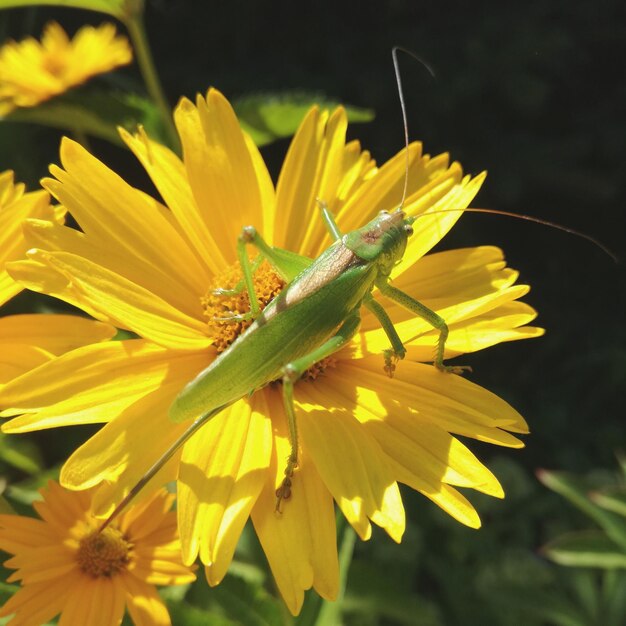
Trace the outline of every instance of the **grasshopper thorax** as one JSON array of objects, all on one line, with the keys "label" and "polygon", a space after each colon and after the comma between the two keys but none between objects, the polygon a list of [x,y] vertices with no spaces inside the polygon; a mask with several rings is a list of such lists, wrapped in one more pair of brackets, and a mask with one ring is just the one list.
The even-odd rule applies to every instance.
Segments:
[{"label": "grasshopper thorax", "polygon": [[363,260],[378,263],[382,275],[388,275],[393,267],[402,257],[405,251],[408,237],[412,234],[413,230],[411,225],[415,219],[414,217],[407,217],[404,211],[400,208],[393,212],[381,211],[376,217],[361,228],[346,234],[343,239],[343,244]]}]

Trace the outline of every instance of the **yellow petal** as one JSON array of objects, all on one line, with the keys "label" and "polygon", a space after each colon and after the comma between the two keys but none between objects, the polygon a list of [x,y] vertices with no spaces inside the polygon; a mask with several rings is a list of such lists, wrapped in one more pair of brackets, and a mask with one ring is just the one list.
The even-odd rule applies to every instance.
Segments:
[{"label": "yellow petal", "polygon": [[58,626],[68,626],[72,624],[89,624],[98,623],[104,626],[116,626],[122,618],[124,610],[124,598],[123,593],[117,593],[119,585],[116,577],[112,579],[104,579],[92,578],[82,575],[80,584],[71,586],[63,613]]},{"label": "yellow petal", "polygon": [[[363,405],[372,410],[372,406],[384,407],[383,398],[390,404],[386,411],[390,413],[398,407],[408,407],[416,412],[420,421],[424,420],[449,432],[501,445],[513,447],[523,447],[523,443],[505,431],[524,433],[528,432],[527,426],[520,414],[501,398],[461,376],[438,371],[434,366],[404,360],[397,365],[393,379],[389,379],[383,370],[383,361],[382,357],[368,357],[350,362],[342,362],[333,372],[336,388],[343,391],[344,395],[341,400],[346,407],[361,405],[360,397],[363,393]],[[391,389],[390,393],[382,396],[385,389]]]},{"label": "yellow petal", "polygon": [[[371,172],[369,177],[354,192],[346,201],[336,217],[342,231],[347,232],[361,227],[383,210],[391,211],[396,209],[400,203],[402,195],[407,159],[406,154],[403,150],[379,168]],[[409,167],[409,181],[412,191],[422,178],[418,173],[423,171],[426,161],[421,157],[421,143],[412,143],[409,147],[408,157]]]},{"label": "yellow petal", "polygon": [[55,481],[49,480],[45,488],[42,492],[44,499],[33,503],[33,507],[40,517],[55,529],[57,536],[73,535],[80,532],[76,527],[76,520],[84,519],[90,509],[90,494],[86,491],[74,493],[66,491]]},{"label": "yellow petal", "polygon": [[338,207],[342,207],[367,179],[375,176],[377,171],[375,162],[367,150],[362,151],[359,141],[352,141],[345,145],[341,166],[342,172],[338,189],[336,203]]},{"label": "yellow petal", "polygon": [[[185,276],[178,276],[139,259],[130,257],[122,251],[118,251],[102,246],[100,242],[76,230],[40,220],[31,219],[26,221],[23,227],[24,233],[30,247],[44,250],[48,252],[66,252],[84,258],[121,276],[141,286],[190,316],[199,316],[200,308],[200,295],[205,293],[208,278],[201,271],[197,271],[198,283],[194,284]],[[191,273],[198,269],[190,266]],[[167,241],[164,245],[170,245]]]},{"label": "yellow petal", "polygon": [[[300,147],[296,145],[296,137],[292,143],[279,180],[279,197],[278,214],[282,216],[282,209],[289,209],[284,204],[289,196],[304,200],[305,204],[294,206],[288,214],[290,221],[287,225],[290,241],[297,242],[297,251],[308,256],[316,256],[332,242],[319,214],[318,201],[325,202],[332,211],[338,208],[337,198],[342,178],[342,166],[345,150],[345,141],[347,126],[347,118],[344,108],[337,108],[327,119],[323,114],[318,121],[315,143]],[[312,151],[317,162],[315,167],[310,173],[303,167],[298,172],[299,176],[293,178],[289,171],[290,164],[301,159],[304,165],[306,156],[297,156],[298,148]],[[312,217],[308,220],[302,220],[302,212],[305,207],[311,207],[307,212]],[[297,193],[292,189],[297,185],[299,186]],[[289,154],[293,154],[293,159],[289,161]]]},{"label": "yellow petal", "polygon": [[219,247],[207,225],[192,193],[184,164],[173,151],[150,139],[141,127],[136,134],[132,135],[123,129],[119,131],[122,138],[144,167],[167,205],[171,210],[196,254],[207,269],[207,276],[219,273],[224,268],[216,258],[215,252]]},{"label": "yellow petal", "polygon": [[36,626],[46,623],[63,609],[70,591],[68,580],[74,583],[76,576],[69,577],[67,576],[43,583],[29,585],[18,590],[0,609],[0,616],[6,616],[16,612],[19,616],[17,623],[26,626]]},{"label": "yellow petal", "polygon": [[[369,519],[386,530],[395,541],[400,541],[405,525],[404,510],[397,485],[390,470],[387,461],[378,444],[361,426],[348,411],[339,409],[327,411],[329,392],[327,385],[321,389],[312,383],[299,386],[297,398],[301,410],[299,414],[299,426],[303,442],[312,457],[320,475],[347,518],[362,539],[368,539],[371,534]],[[333,441],[335,445],[329,446],[327,441]]]},{"label": "yellow petal", "polygon": [[318,173],[318,153],[323,141],[323,133],[328,114],[314,107],[307,114],[301,123],[288,149],[278,180],[276,194],[276,213],[281,217],[273,227],[275,245],[305,254],[299,245],[304,236],[307,226],[300,217],[304,215],[312,215],[316,192],[315,183]]},{"label": "yellow petal", "polygon": [[183,158],[190,186],[201,216],[209,233],[219,234],[219,245],[210,251],[218,260],[222,268],[236,261],[236,243],[242,227],[249,224],[262,226],[263,215],[261,194],[254,164],[235,114],[227,100],[216,89],[210,89],[205,99],[198,96],[195,107],[188,99],[182,99],[175,111],[174,115],[183,148]]},{"label": "yellow petal", "polygon": [[47,178],[41,184],[70,211],[80,226],[91,248],[100,253],[107,252],[120,271],[124,267],[119,259],[124,259],[134,272],[140,271],[145,279],[139,283],[160,294],[160,282],[170,285],[180,282],[188,291],[202,295],[201,290],[206,282],[206,272],[186,243],[170,211],[144,193],[132,187],[77,143],[65,138],[61,144],[61,160],[65,170],[52,165],[50,171],[58,180]]},{"label": "yellow petal", "polygon": [[[158,375],[166,370],[166,378],[152,390],[119,413],[70,457],[62,469],[61,480],[64,486],[73,489],[85,489],[105,480],[113,483],[106,489],[99,489],[94,500],[94,507],[99,507],[104,498],[102,494],[106,492],[110,496],[109,504],[120,500],[188,426],[187,424],[178,425],[171,422],[166,412],[176,395],[185,383],[206,364],[205,355],[201,354],[155,364],[159,367]],[[140,380],[148,377],[145,372],[140,375],[136,369],[133,373],[135,387],[148,386]],[[157,475],[153,480],[154,485],[163,484]],[[154,376],[148,384],[152,385],[158,381],[158,376]],[[173,462],[165,473],[171,472],[171,467],[177,467],[177,462]],[[148,440],[151,445],[137,445]]]},{"label": "yellow petal", "polygon": [[14,379],[28,371],[37,367],[54,357],[52,353],[34,346],[0,341],[0,385],[4,384]]},{"label": "yellow petal", "polygon": [[[156,393],[166,393],[169,400],[196,374],[208,364],[210,359],[205,353],[172,352],[141,339],[85,346],[55,359],[9,383],[0,392],[0,404],[5,407],[1,415],[8,416],[26,413],[3,425],[4,432],[20,432],[68,424],[107,422],[123,412],[132,410],[144,397]],[[165,412],[169,404],[168,400],[159,412]]]},{"label": "yellow petal", "polygon": [[[494,294],[514,284],[518,273],[506,266],[502,252],[497,247],[483,246],[474,248],[457,249],[428,255],[422,258],[406,272],[400,276],[393,275],[393,285],[397,288],[416,299],[429,308],[439,310],[444,307],[450,306]],[[382,304],[394,323],[417,317],[396,303],[378,294],[377,298]],[[362,329],[368,330],[381,327],[374,316],[364,317]]]},{"label": "yellow petal", "polygon": [[244,137],[255,171],[258,183],[263,215],[262,228],[263,237],[269,245],[274,245],[274,228],[277,221],[276,214],[276,196],[273,182],[259,149],[248,134],[244,132]]},{"label": "yellow petal", "polygon": [[284,479],[285,459],[290,455],[290,447],[284,415],[282,399],[277,391],[271,391],[268,397],[274,430],[274,443],[270,464],[263,489],[252,511],[252,520],[280,592],[292,614],[297,615],[300,611],[304,597],[304,590],[314,587],[321,596],[329,600],[336,599],[339,587],[339,578],[334,511],[332,497],[322,481],[304,445],[301,451],[298,468],[294,476],[291,497],[281,504],[281,514],[276,513],[276,490]]},{"label": "yellow petal", "polygon": [[76,564],[66,546],[62,545],[57,537],[53,545],[36,546],[36,559],[32,549],[28,549],[8,560],[4,565],[12,569],[19,569],[19,576],[23,585],[42,582],[49,582],[67,573],[76,568]]},{"label": "yellow petal", "polygon": [[[360,391],[360,404],[357,416],[359,420],[367,425],[368,432],[373,434],[385,452],[409,472],[432,484],[445,483],[457,486],[472,488],[495,497],[503,497],[503,491],[495,476],[471,453],[469,449],[443,429],[420,419],[419,413],[402,406],[396,406],[393,411],[385,412],[378,398],[367,397],[365,391]],[[392,380],[389,386],[383,394],[394,398],[394,386]]]},{"label": "yellow petal", "polygon": [[56,535],[49,525],[40,520],[25,517],[11,514],[0,515],[0,548],[5,552],[13,554],[17,553],[26,548],[33,545],[49,543],[55,539]]},{"label": "yellow petal", "polygon": [[[176,497],[162,488],[150,498],[137,503],[123,511],[117,521],[119,529],[138,542],[141,542],[143,550],[154,550],[158,544],[168,543],[175,539],[175,513],[169,512]],[[155,532],[160,536],[158,542],[154,537]]]},{"label": "yellow petal", "polygon": [[206,336],[206,324],[183,313],[143,287],[128,280],[119,275],[76,255],[63,252],[45,252],[41,250],[30,250],[30,261],[16,262],[11,265],[11,274],[34,290],[45,292],[93,313],[96,317],[109,319],[118,326],[131,330],[166,347],[193,350],[208,347],[212,340]]},{"label": "yellow petal", "polygon": [[459,181],[457,177],[462,173],[460,165],[453,163],[446,174],[418,192],[418,199],[407,201],[406,210],[409,215],[417,215],[417,219],[413,225],[414,234],[409,238],[407,248],[402,260],[395,269],[394,274],[399,276],[410,267],[442,239],[462,215],[462,209],[468,206],[478,192],[486,176],[484,172],[472,179],[468,176]]},{"label": "yellow petal", "polygon": [[171,621],[167,609],[165,605],[154,587],[143,582],[130,575],[125,575],[124,586],[126,590],[126,600],[130,616],[135,626],[171,626]]},{"label": "yellow petal", "polygon": [[407,471],[405,467],[396,462],[393,458],[391,464],[396,473],[398,481],[411,487],[426,496],[452,517],[461,523],[471,528],[478,529],[481,525],[480,519],[474,507],[462,494],[452,487],[443,483],[429,483],[420,475]]},{"label": "yellow petal", "polygon": [[4,303],[22,290],[22,286],[16,283],[8,274],[5,268],[6,263],[16,259],[23,258],[28,247],[22,234],[22,225],[25,219],[32,217],[52,220],[57,219],[62,219],[62,212],[58,212],[49,205],[49,195],[44,191],[25,193],[23,185],[13,183],[13,172],[8,171],[0,173],[0,304]]},{"label": "yellow petal", "polygon": [[116,330],[109,325],[73,315],[55,314],[50,315],[30,314],[8,316],[0,319],[0,347],[8,340],[12,343],[19,343],[38,347],[54,355],[60,355],[68,351],[86,344],[102,342],[115,336]]},{"label": "yellow petal", "polygon": [[256,394],[252,400],[237,402],[207,423],[187,444],[181,459],[178,484],[178,515],[184,563],[193,563],[199,551],[202,562],[206,565],[207,579],[212,586],[221,582],[232,559],[237,542],[265,480],[265,469],[269,463],[272,423],[268,416],[263,394]]}]

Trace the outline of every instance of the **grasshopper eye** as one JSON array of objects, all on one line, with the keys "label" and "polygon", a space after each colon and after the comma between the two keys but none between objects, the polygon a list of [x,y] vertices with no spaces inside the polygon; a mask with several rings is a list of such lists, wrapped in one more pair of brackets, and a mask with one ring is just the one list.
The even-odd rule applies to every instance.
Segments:
[{"label": "grasshopper eye", "polygon": [[405,223],[404,230],[408,237],[409,236],[413,235],[414,231],[413,227],[410,225]]},{"label": "grasshopper eye", "polygon": [[389,212],[385,210],[381,210],[378,215],[380,216],[378,217],[388,216],[389,214]]}]

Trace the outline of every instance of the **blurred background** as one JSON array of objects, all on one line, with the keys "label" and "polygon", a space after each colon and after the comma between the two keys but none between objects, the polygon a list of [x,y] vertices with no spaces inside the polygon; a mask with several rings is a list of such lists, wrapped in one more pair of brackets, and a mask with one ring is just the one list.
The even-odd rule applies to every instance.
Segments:
[{"label": "blurred background", "polygon": [[[619,265],[590,243],[549,228],[498,216],[466,215],[441,244],[441,249],[488,244],[503,247],[509,263],[533,289],[524,300],[539,310],[538,324],[548,329],[545,338],[498,346],[463,360],[475,367],[471,379],[505,398],[525,416],[532,430],[524,450],[508,451],[472,442],[471,448],[497,473],[508,495],[502,503],[471,494],[484,523],[479,532],[463,528],[422,497],[404,489],[410,524],[402,547],[377,532],[368,544],[357,544],[343,613],[346,624],[538,624],[602,624],[602,576],[595,570],[563,569],[540,556],[537,548],[564,531],[594,525],[535,478],[538,467],[584,474],[593,485],[618,480],[617,453],[626,447],[626,334],[625,325],[626,89],[626,10],[621,0],[598,0],[592,4],[552,0],[439,4],[417,0],[381,2],[207,2],[147,0],[146,27],[169,103],[215,86],[229,98],[289,90],[311,93],[375,111],[373,122],[352,125],[348,131],[381,163],[403,148],[403,128],[391,58],[392,45],[401,45],[417,53],[435,72],[434,79],[409,56],[401,60],[411,139],[421,139],[428,154],[449,151],[468,173],[490,173],[474,205],[524,213],[572,227],[600,240],[620,257]],[[0,125],[0,171],[11,168],[32,189],[58,158],[59,130],[4,121]],[[0,11],[0,39],[39,36],[44,23],[55,18],[72,34],[81,24],[107,21],[106,15],[59,8],[34,8]],[[35,435],[46,468],[58,463],[88,435],[88,429],[71,429]],[[128,180],[149,190],[149,182],[131,156],[113,145],[91,139],[91,150]],[[273,173],[277,174],[289,141],[280,140],[262,149]],[[18,313],[40,305],[31,294],[21,294],[2,313]],[[120,86],[140,81],[133,65],[115,75]],[[626,624],[626,618],[618,613],[613,624]]]}]

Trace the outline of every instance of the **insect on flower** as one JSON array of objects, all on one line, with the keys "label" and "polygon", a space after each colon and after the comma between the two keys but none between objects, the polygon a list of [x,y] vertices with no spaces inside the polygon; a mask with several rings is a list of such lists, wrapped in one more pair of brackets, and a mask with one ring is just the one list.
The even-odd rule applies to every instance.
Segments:
[{"label": "insect on flower", "polygon": [[[177,479],[178,517],[185,564],[201,556],[210,585],[218,584],[226,573],[245,522],[251,518],[283,597],[293,614],[299,612],[305,589],[313,587],[325,598],[335,598],[339,588],[334,501],[363,540],[371,537],[373,521],[399,542],[406,526],[398,481],[420,491],[465,525],[479,527],[477,511],[455,487],[467,487],[501,498],[503,493],[498,481],[454,434],[512,447],[523,446],[513,434],[528,432],[523,418],[503,400],[454,372],[443,373],[429,363],[438,344],[436,362],[502,342],[539,336],[542,331],[529,325],[535,310],[519,301],[529,287],[515,284],[517,273],[506,267],[501,250],[488,246],[425,255],[455,223],[477,192],[485,176],[469,177],[445,155],[430,158],[416,142],[379,168],[357,142],[346,143],[346,111],[309,111],[294,138],[275,188],[256,147],[242,131],[230,105],[220,93],[213,90],[193,103],[183,98],[174,114],[184,153],[182,160],[142,132],[121,134],[153,179],[164,205],[133,188],[75,142],[63,140],[60,167],[53,166],[44,186],[71,213],[81,230],[37,220],[27,222],[28,259],[11,263],[8,271],[24,285],[70,302],[97,318],[137,334],[136,338],[83,347],[40,367],[0,390],[6,433],[81,423],[104,423],[104,427],[75,452],[62,468],[61,483],[76,490],[98,485],[95,507],[103,518],[129,499],[152,474],[151,486]],[[260,256],[248,259],[249,242],[260,248]],[[396,211],[407,178],[407,192],[402,211]],[[321,220],[318,198],[329,204]],[[417,308],[438,326],[414,315]]]}]

